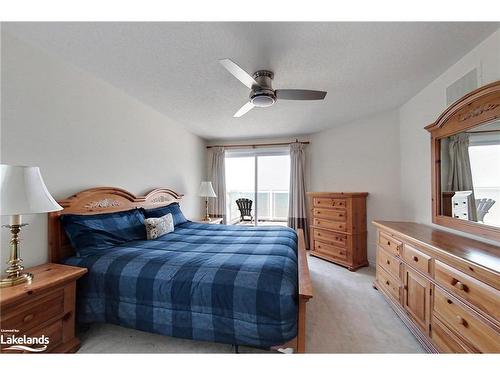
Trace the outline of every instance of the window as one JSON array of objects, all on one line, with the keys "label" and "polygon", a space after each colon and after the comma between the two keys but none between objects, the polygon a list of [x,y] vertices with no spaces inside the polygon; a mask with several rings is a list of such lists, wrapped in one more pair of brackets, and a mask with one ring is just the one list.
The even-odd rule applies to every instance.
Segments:
[{"label": "window", "polygon": [[290,170],[290,160],[288,148],[274,149],[232,150],[226,152],[225,166],[226,170],[226,182],[227,204],[226,210],[229,223],[238,223],[240,219],[240,213],[236,204],[237,198],[247,198],[252,200],[252,215],[254,219],[253,224],[285,224],[288,216],[288,205]]}]

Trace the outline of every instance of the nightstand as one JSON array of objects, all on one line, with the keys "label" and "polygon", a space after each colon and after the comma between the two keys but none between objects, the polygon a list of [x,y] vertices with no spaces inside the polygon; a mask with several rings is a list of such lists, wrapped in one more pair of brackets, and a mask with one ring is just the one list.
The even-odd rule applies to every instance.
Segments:
[{"label": "nightstand", "polygon": [[[34,275],[33,281],[29,284],[22,284],[0,289],[0,325],[4,341],[8,340],[10,336],[21,337],[25,335],[29,338],[39,338],[43,335],[48,338],[47,348],[43,352],[63,353],[74,352],[79,348],[80,343],[75,334],[75,302],[76,280],[88,271],[84,268],[49,263],[26,270]],[[28,350],[5,350],[11,346],[20,344],[16,343],[1,344],[2,353],[11,353],[28,352]],[[22,344],[28,347],[35,348],[44,347],[43,342],[30,345]]]},{"label": "nightstand", "polygon": [[196,220],[191,220],[194,222],[208,224],[222,224],[223,219],[221,218],[211,218],[210,222],[202,219]]}]

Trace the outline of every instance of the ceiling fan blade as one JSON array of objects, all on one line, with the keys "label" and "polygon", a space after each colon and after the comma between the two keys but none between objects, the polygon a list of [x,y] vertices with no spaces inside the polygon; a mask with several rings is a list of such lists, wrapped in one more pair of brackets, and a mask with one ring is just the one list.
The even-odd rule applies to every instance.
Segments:
[{"label": "ceiling fan blade", "polygon": [[250,75],[234,62],[228,58],[219,60],[222,66],[223,66],[234,76],[246,86],[251,89],[255,87],[259,87],[259,85],[251,75]]},{"label": "ceiling fan blade", "polygon": [[328,92],[322,91],[309,90],[293,89],[285,89],[283,90],[275,90],[275,94],[278,99],[291,100],[323,100]]},{"label": "ceiling fan blade", "polygon": [[242,106],[233,116],[233,117],[237,117],[237,118],[242,116],[255,107],[251,102],[248,102]]}]

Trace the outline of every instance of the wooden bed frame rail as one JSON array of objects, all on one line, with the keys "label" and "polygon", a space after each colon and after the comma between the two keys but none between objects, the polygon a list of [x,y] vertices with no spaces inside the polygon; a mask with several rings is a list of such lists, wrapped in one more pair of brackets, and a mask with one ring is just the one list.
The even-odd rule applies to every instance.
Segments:
[{"label": "wooden bed frame rail", "polygon": [[[64,259],[76,255],[61,225],[60,216],[66,214],[75,214],[86,215],[117,212],[130,210],[136,208],[152,208],[166,206],[175,202],[180,202],[183,196],[170,189],[162,188],[154,189],[144,196],[136,196],[123,189],[111,187],[99,187],[81,191],[66,199],[57,202],[63,207],[62,211],[48,213],[48,250],[49,262],[58,263]],[[306,336],[306,304],[313,295],[312,285],[309,272],[303,230],[298,228],[298,280],[299,284],[298,297],[298,320],[297,337],[291,341],[278,347],[285,348],[293,348],[295,353],[304,353]]]}]

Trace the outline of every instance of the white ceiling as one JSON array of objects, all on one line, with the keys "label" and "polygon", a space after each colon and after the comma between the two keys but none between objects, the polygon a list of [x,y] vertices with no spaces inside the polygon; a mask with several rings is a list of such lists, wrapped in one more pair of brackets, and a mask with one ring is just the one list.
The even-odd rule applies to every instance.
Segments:
[{"label": "white ceiling", "polygon": [[[470,23],[17,23],[3,24],[3,30],[44,49],[92,73],[175,120],[190,131],[207,139],[237,139],[308,134],[401,105],[499,27],[499,23]],[[230,57],[251,74],[260,68],[275,71],[274,88],[303,88],[329,91],[326,100],[317,102],[280,101],[271,108],[255,109],[240,119],[231,117],[247,100],[248,89],[219,65],[218,59]]]}]

